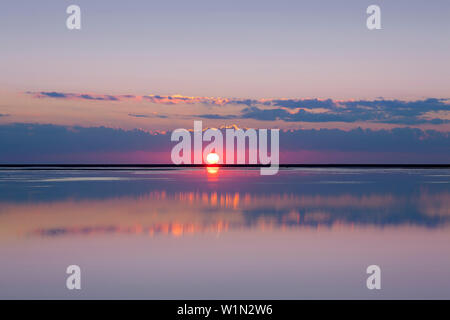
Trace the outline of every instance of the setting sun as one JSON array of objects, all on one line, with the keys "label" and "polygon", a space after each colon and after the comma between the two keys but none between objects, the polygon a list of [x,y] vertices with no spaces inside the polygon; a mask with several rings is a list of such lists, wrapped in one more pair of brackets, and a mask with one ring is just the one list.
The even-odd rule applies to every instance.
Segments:
[{"label": "setting sun", "polygon": [[219,161],[219,157],[217,153],[209,153],[207,156],[206,160],[208,164],[217,164]]}]

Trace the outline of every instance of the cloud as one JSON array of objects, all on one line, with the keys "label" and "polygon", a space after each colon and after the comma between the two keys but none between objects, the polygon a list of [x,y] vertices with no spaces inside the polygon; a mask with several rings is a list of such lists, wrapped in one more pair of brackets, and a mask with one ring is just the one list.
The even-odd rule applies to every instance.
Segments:
[{"label": "cloud", "polygon": [[162,115],[154,113],[152,115],[142,114],[131,114],[131,113],[127,116],[138,118],[160,118],[164,119],[169,117],[165,115]]},{"label": "cloud", "polygon": [[334,101],[330,99],[323,100],[319,99],[273,99],[275,100],[266,101],[266,105],[267,104],[280,107],[293,108],[291,109],[298,108],[319,108],[332,109],[337,105]]},{"label": "cloud", "polygon": [[[0,163],[22,163],[45,162],[78,163],[82,162],[99,163],[143,162],[148,163],[170,163],[170,151],[175,143],[170,141],[170,132],[148,132],[141,130],[127,130],[102,127],[73,127],[54,125],[52,124],[0,124]],[[450,163],[450,134],[432,130],[424,130],[409,128],[400,128],[389,130],[364,130],[359,128],[349,131],[333,129],[280,131],[280,145],[281,161],[285,163],[294,162],[307,150],[321,152],[322,158],[312,157],[310,162],[329,162],[353,163],[358,162],[358,154],[366,153],[364,162],[379,163]],[[137,159],[134,154],[145,153],[145,157]],[[282,155],[291,153],[288,157]]]},{"label": "cloud", "polygon": [[84,100],[105,101],[119,101],[121,96],[105,95],[82,94],[67,93],[57,92],[27,92],[27,94],[31,94],[32,95],[36,98],[55,98],[59,99],[78,100]]},{"label": "cloud", "polygon": [[312,122],[328,122],[332,121],[337,122],[353,122],[361,120],[348,114],[320,113],[313,113],[300,109],[296,112],[292,113],[284,109],[276,108],[278,109],[260,109],[256,107],[250,107],[242,110],[241,118],[246,119],[253,119],[267,121],[281,120],[289,122],[297,121]]},{"label": "cloud", "polygon": [[128,116],[139,118],[150,118],[150,117],[149,115],[139,114],[128,114]]},{"label": "cloud", "polygon": [[283,138],[280,137],[280,147],[285,150],[295,151],[296,150],[325,150],[348,151],[381,152],[398,152],[419,153],[428,152],[440,154],[448,159],[450,152],[450,134],[433,130],[422,130],[414,128],[397,128],[390,130],[374,130],[357,128],[349,131],[345,131],[337,129],[301,130],[288,131],[283,133]]},{"label": "cloud", "polygon": [[388,101],[383,101],[373,105],[371,102],[357,104],[349,103],[344,107],[337,107],[333,109],[323,109],[324,105],[317,104],[315,108],[307,109],[298,107],[296,110],[283,108],[262,108],[254,106],[243,108],[239,115],[200,114],[198,117],[208,119],[251,119],[263,121],[270,121],[281,120],[287,122],[344,122],[348,123],[361,122],[367,122],[412,125],[423,124],[441,124],[450,123],[449,117],[450,115],[449,106],[441,102],[434,103],[430,103],[426,101],[418,102],[398,102],[398,104],[392,103]]},{"label": "cloud", "polygon": [[[97,94],[75,93],[51,92],[42,91],[40,92],[27,92],[25,93],[31,95],[35,98],[51,98],[73,100],[111,101],[119,101],[130,100],[145,101],[154,103],[170,105],[183,104],[199,104],[222,105],[229,104],[232,100],[218,97],[202,97],[194,96],[172,95],[101,95]],[[245,104],[244,100],[241,104]]]},{"label": "cloud", "polygon": [[239,117],[235,115],[228,115],[210,114],[203,114],[199,115],[196,115],[195,118],[213,119],[235,119]]},{"label": "cloud", "polygon": [[281,120],[287,122],[364,122],[411,125],[426,124],[443,124],[450,123],[450,105],[449,100],[433,98],[411,101],[381,99],[369,100],[346,100],[346,101],[327,99],[233,99],[218,97],[209,97],[174,95],[146,95],[142,96],[130,95],[101,95],[81,93],[43,92],[26,92],[36,98],[49,98],[74,100],[107,101],[115,102],[127,100],[132,100],[167,105],[176,105],[180,104],[189,105],[199,104],[209,106],[216,106],[239,105],[243,106],[240,114],[234,115],[203,114],[198,116],[207,119],[253,119],[265,121]]},{"label": "cloud", "polygon": [[364,116],[376,122],[393,123],[410,124],[431,123],[435,124],[448,123],[448,119],[436,118],[427,119],[423,117],[426,113],[433,112],[442,112],[450,114],[450,105],[447,100],[443,99],[429,98],[430,99],[412,101],[390,100],[377,100],[371,101],[367,100],[353,101],[346,101],[341,104],[345,107],[348,113]]},{"label": "cloud", "polygon": [[193,96],[171,95],[166,96],[156,95],[147,95],[142,97],[142,99],[154,103],[171,105],[180,104],[205,104],[216,105],[220,106],[231,103],[229,99],[217,97],[203,97]]},{"label": "cloud", "polygon": [[136,129],[132,130],[127,130],[103,127],[92,127],[64,126],[48,124],[17,124],[0,125],[0,144],[2,151],[2,155],[13,154],[25,154],[68,153],[108,151],[118,151],[120,152],[142,150],[151,150],[163,144],[171,139],[160,133],[156,135],[145,131]]},{"label": "cloud", "polygon": [[[330,100],[310,100],[276,100],[268,102],[273,106],[278,106],[278,108],[259,108],[255,106],[242,109],[241,118],[269,121],[280,120],[291,122],[301,121],[306,122],[370,122],[381,123],[404,124],[408,125],[429,123],[434,124],[441,124],[450,122],[447,117],[450,113],[450,105],[443,99],[431,99],[412,101],[390,100],[379,100],[341,101],[337,102]],[[321,108],[321,112],[314,111]]]}]

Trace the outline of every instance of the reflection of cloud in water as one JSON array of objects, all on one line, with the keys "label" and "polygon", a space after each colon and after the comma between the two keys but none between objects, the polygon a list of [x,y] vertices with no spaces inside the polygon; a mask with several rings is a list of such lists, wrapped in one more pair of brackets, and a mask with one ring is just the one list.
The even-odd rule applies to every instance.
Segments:
[{"label": "reflection of cloud in water", "polygon": [[[91,181],[122,181],[139,180],[135,179],[126,177],[64,177],[62,178],[53,178],[49,179],[33,180],[28,180],[28,182],[70,182]],[[144,180],[170,180],[167,178],[158,177],[152,178],[154,177],[150,178],[144,178]]]},{"label": "reflection of cloud in water", "polygon": [[315,183],[322,184],[360,184],[373,183],[370,181],[320,181]]},{"label": "reflection of cloud in water", "polygon": [[426,192],[420,193],[417,203],[420,211],[421,211],[428,215],[433,216],[441,216],[445,218],[450,218],[450,192],[444,192],[435,194],[431,194]]},{"label": "reflection of cloud in water", "polygon": [[426,181],[423,183],[434,184],[449,184],[450,182],[450,181]]},{"label": "reflection of cloud in water", "polygon": [[395,196],[391,194],[378,194],[356,195],[351,194],[333,195],[305,195],[293,193],[269,194],[214,192],[184,192],[154,191],[136,198],[125,197],[102,200],[71,200],[56,202],[32,204],[6,204],[0,214],[0,225],[9,230],[21,230],[21,234],[39,236],[58,236],[116,234],[170,235],[177,236],[200,233],[217,233],[238,230],[261,230],[315,228],[334,228],[347,225],[355,226],[396,227],[412,225],[431,228],[447,225],[450,220],[450,192],[432,193],[422,191],[417,197]]},{"label": "reflection of cloud in water", "polygon": [[133,226],[129,227],[123,226],[98,226],[92,227],[88,226],[80,227],[65,227],[33,230],[30,234],[46,237],[64,236],[71,235],[80,235],[87,236],[91,235],[112,234],[146,235],[150,236],[159,235],[166,235],[179,236],[189,234],[210,232],[219,233],[223,231],[228,231],[229,225],[220,221],[214,224],[197,225],[195,224],[169,223],[155,224],[151,226]]},{"label": "reflection of cloud in water", "polygon": [[63,178],[56,178],[37,180],[33,180],[31,181],[50,182],[57,182],[86,181],[115,181],[126,180],[130,180],[129,178],[113,177],[65,177]]}]

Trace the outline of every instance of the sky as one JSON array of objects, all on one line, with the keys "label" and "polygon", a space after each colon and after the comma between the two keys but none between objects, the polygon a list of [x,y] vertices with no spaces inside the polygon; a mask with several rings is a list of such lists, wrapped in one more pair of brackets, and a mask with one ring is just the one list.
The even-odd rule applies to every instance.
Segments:
[{"label": "sky", "polygon": [[[3,3],[0,13],[0,147],[0,163],[96,162],[103,163],[170,163],[170,132],[177,128],[192,129],[194,120],[203,120],[203,127],[221,127],[233,125],[244,128],[280,128],[281,162],[290,163],[372,163],[450,163],[450,40],[450,2],[444,0],[428,1],[347,0],[293,1],[242,0],[238,1],[169,0],[163,1],[18,1]],[[381,30],[368,30],[366,7],[375,3],[381,7]],[[81,7],[81,30],[68,30],[66,8],[73,3]]]}]

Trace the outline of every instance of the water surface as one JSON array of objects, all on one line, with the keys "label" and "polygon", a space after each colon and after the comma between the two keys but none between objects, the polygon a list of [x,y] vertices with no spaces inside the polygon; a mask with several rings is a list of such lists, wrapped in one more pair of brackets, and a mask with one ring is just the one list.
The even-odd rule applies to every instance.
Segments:
[{"label": "water surface", "polygon": [[[450,299],[450,169],[348,168],[283,168],[276,176],[260,176],[258,168],[182,169],[161,168],[112,170],[107,168],[46,170],[0,169],[0,298],[75,298],[200,299],[231,298],[298,299],[425,298]],[[78,264],[82,271],[82,291],[70,291],[65,288],[66,266]],[[373,263],[382,268],[382,290],[366,289],[366,267]]]}]

